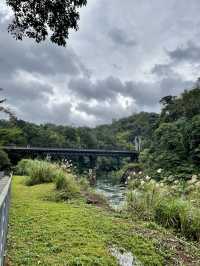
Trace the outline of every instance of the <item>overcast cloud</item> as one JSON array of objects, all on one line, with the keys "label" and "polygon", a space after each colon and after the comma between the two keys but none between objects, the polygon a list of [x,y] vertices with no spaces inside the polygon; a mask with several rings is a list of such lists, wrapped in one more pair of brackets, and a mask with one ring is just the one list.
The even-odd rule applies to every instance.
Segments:
[{"label": "overcast cloud", "polygon": [[88,6],[81,10],[80,31],[71,33],[67,48],[58,47],[49,43],[37,44],[30,40],[26,40],[17,43],[7,32],[7,27],[10,17],[10,12],[5,7],[5,2],[0,3],[0,87],[4,88],[2,95],[6,97],[9,105],[19,118],[38,123],[49,122],[58,124],[83,125],[93,126],[104,123],[109,123],[114,119],[130,115],[140,111],[152,111],[159,112],[160,108],[159,103],[160,98],[170,94],[177,95],[186,89],[190,89],[199,76],[200,66],[200,47],[199,43],[200,33],[200,1],[176,0],[127,0],[123,2],[119,0],[88,0]]}]

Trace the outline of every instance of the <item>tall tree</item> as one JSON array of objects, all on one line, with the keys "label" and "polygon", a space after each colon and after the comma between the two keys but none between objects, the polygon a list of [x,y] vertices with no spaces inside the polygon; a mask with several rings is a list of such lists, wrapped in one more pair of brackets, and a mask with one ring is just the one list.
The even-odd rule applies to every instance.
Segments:
[{"label": "tall tree", "polygon": [[87,0],[6,0],[8,6],[10,6],[14,12],[14,18],[12,22],[9,26],[9,31],[17,40],[21,40],[25,37],[33,38],[36,42],[40,42],[46,40],[47,36],[50,35],[50,40],[55,43],[61,46],[66,46],[66,39],[68,39],[70,29],[78,30],[79,10],[82,6],[86,5]]}]

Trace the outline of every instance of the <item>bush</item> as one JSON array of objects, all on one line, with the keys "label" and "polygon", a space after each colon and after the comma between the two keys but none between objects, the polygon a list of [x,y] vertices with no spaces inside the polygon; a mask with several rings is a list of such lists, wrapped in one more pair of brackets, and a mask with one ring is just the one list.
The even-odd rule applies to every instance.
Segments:
[{"label": "bush", "polygon": [[135,190],[131,192],[130,192],[127,194],[128,210],[134,218],[135,216],[141,219],[148,220],[152,219],[152,215],[151,208],[148,208],[147,200],[143,197],[143,194],[139,191]]},{"label": "bush", "polygon": [[[192,191],[187,192],[185,181],[183,184],[177,181],[177,185],[170,186],[163,183],[158,183],[154,181],[147,182],[138,180],[131,183],[130,186],[131,191],[127,195],[128,210],[133,217],[137,217],[144,220],[154,221],[166,228],[173,228],[184,236],[189,239],[194,240],[200,241],[200,209],[196,207],[196,200],[194,206],[194,201],[189,199],[200,196],[200,192],[198,186],[199,182],[195,183],[192,187],[194,187]],[[187,184],[187,188],[189,188],[189,184]],[[184,183],[184,189],[182,187]]]},{"label": "bush", "polygon": [[28,177],[26,184],[31,186],[32,185],[33,185],[52,182],[55,178],[57,174],[58,168],[56,164],[52,164],[48,162],[44,161],[34,160],[23,160],[19,162],[16,168],[17,173],[23,175],[27,175]]},{"label": "bush", "polygon": [[0,150],[0,171],[2,171],[7,170],[10,166],[11,164],[9,159],[7,153],[2,150]]},{"label": "bush", "polygon": [[127,194],[127,198],[128,208],[132,215],[136,216],[145,220],[149,220],[153,219],[154,215],[154,210],[156,205],[161,199],[161,197],[164,197],[167,193],[167,191],[161,187],[155,182],[151,181],[151,182],[146,183],[143,181],[138,180],[134,180],[130,183],[129,188],[130,186],[133,190]]},{"label": "bush", "polygon": [[81,190],[86,191],[88,191],[90,188],[90,184],[88,180],[85,178],[83,177],[79,179],[78,182],[81,188]]},{"label": "bush", "polygon": [[191,209],[187,209],[187,211],[182,213],[181,218],[181,231],[184,235],[186,237],[189,239],[195,240],[199,242],[200,240],[200,210],[196,208],[189,208]]},{"label": "bush", "polygon": [[31,167],[31,166],[34,162],[33,160],[27,159],[22,159],[17,165],[15,169],[15,173],[18,175],[23,175],[27,176],[29,175],[29,171]]},{"label": "bush", "polygon": [[189,201],[179,199],[175,199],[173,200],[169,200],[171,201],[166,200],[162,202],[156,207],[155,212],[155,221],[167,228],[171,227],[175,229],[183,235],[189,239],[199,241],[200,239],[200,210],[196,208],[192,207]]},{"label": "bush", "polygon": [[188,206],[187,202],[179,199],[173,199],[167,200],[169,199],[164,199],[158,203],[155,208],[155,221],[167,228],[172,227],[178,230],[182,229],[181,228],[181,218],[183,213],[185,213]]},{"label": "bush", "polygon": [[80,195],[80,187],[78,183],[72,174],[67,174],[60,170],[61,171],[58,171],[56,176],[55,181],[56,188],[58,192],[57,195],[57,199],[66,200],[70,199],[79,195]]}]

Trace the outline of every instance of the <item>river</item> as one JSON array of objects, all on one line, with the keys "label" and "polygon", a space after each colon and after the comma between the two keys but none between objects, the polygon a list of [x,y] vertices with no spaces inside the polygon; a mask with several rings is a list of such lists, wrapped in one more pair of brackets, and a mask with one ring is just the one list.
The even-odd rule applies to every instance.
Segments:
[{"label": "river", "polygon": [[96,189],[96,191],[103,194],[107,199],[111,207],[115,208],[119,208],[123,206],[125,199],[126,188],[124,185],[114,182],[107,176],[106,178],[102,178],[102,177],[97,178]]}]

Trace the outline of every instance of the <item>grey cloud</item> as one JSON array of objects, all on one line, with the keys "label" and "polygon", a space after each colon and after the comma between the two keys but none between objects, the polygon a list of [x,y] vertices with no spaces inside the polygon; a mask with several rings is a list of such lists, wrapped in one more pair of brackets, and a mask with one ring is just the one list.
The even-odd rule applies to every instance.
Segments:
[{"label": "grey cloud", "polygon": [[139,82],[129,81],[123,82],[119,79],[115,77],[110,76],[110,77],[100,80],[95,81],[97,82],[93,82],[90,80],[85,78],[83,79],[75,79],[71,80],[68,86],[72,93],[81,99],[89,100],[106,101],[114,101],[117,97],[119,95],[132,98],[139,105],[153,105],[158,102],[160,94],[158,90],[158,84],[152,83]]},{"label": "grey cloud", "polygon": [[65,75],[76,76],[82,74],[88,76],[90,72],[84,65],[79,58],[75,53],[71,47],[65,48],[58,47],[48,42],[40,44],[36,44],[30,40],[18,41],[14,40],[7,32],[7,28],[9,21],[5,21],[1,22],[2,15],[0,12],[0,32],[1,36],[0,41],[0,75],[12,74],[14,72],[18,70],[22,70],[33,73],[38,73],[42,75]]},{"label": "grey cloud", "polygon": [[[56,47],[46,42],[42,44],[35,44],[28,40],[17,42],[8,35],[6,22],[0,13],[0,87],[5,88],[4,94],[7,98],[10,105],[16,110],[16,114],[21,118],[39,123],[44,122],[66,123],[80,125],[92,125],[109,122],[114,118],[126,116],[137,110],[158,111],[158,102],[160,98],[168,94],[177,95],[185,89],[190,88],[192,84],[190,73],[194,70],[194,65],[200,62],[199,30],[200,18],[199,19],[200,4],[199,0],[193,0],[192,4],[188,5],[188,0],[177,1],[173,0],[166,1],[152,0],[150,5],[146,0],[127,0],[126,5],[122,5],[120,0],[97,0],[91,2],[81,11],[80,30],[76,33],[72,33],[67,48]],[[124,109],[124,103],[119,101],[119,95],[130,98],[132,105]],[[184,74],[177,74],[182,64],[186,62],[193,63],[190,70],[184,69]],[[174,51],[171,47],[177,47]],[[86,66],[92,69],[92,73]],[[157,16],[152,16],[155,12]]]},{"label": "grey cloud", "polygon": [[121,29],[117,28],[114,28],[110,30],[108,34],[111,39],[115,44],[124,46],[129,47],[129,46],[133,46],[137,45],[137,44],[136,40],[129,36],[127,32]]},{"label": "grey cloud", "polygon": [[159,77],[165,77],[174,76],[175,74],[173,70],[172,71],[172,67],[171,63],[167,64],[157,64],[152,68],[151,73],[157,75]]},{"label": "grey cloud", "polygon": [[97,82],[92,82],[91,80],[87,78],[73,79],[70,81],[68,86],[71,91],[77,96],[81,98],[88,99],[106,100],[113,99],[117,96],[117,94],[121,92],[123,88],[123,85],[119,79],[111,76],[105,79],[95,81]]},{"label": "grey cloud", "polygon": [[183,61],[194,62],[198,62],[199,64],[200,56],[200,46],[197,45],[191,41],[190,42],[186,42],[188,43],[184,46],[180,46],[175,49],[171,51],[168,51],[168,55],[169,55],[171,59],[179,62]]},{"label": "grey cloud", "polygon": [[53,87],[47,84],[46,85],[42,84],[39,82],[35,81],[21,82],[18,80],[12,79],[14,80],[1,80],[1,84],[3,88],[4,88],[2,93],[7,99],[10,103],[17,105],[27,101],[33,102],[38,99],[46,101],[45,100],[51,95],[53,95]]},{"label": "grey cloud", "polygon": [[69,103],[55,103],[50,106],[45,105],[45,104],[40,101],[39,101],[34,104],[39,104],[37,109],[34,108],[35,105],[31,105],[31,111],[27,113],[23,112],[28,108],[28,104],[26,103],[21,110],[21,111],[25,120],[33,120],[32,115],[30,114],[34,113],[34,122],[37,123],[42,123],[43,121],[47,121],[51,123],[60,124],[71,124],[71,104]]},{"label": "grey cloud", "polygon": [[38,73],[46,75],[51,75],[62,74],[69,75],[73,76],[78,75],[82,72],[86,73],[86,70],[77,57],[71,49],[59,50],[51,45],[48,46],[42,45],[26,47],[23,43],[12,43],[15,41],[11,40],[7,43],[7,38],[0,38],[0,45],[1,49],[0,54],[0,71],[1,75],[13,72],[19,70],[25,70],[25,71]]},{"label": "grey cloud", "polygon": [[137,111],[137,106],[135,105],[131,105],[130,107],[124,108],[122,106],[121,107],[117,101],[113,101],[112,103],[109,103],[105,101],[106,102],[101,102],[94,106],[91,106],[84,102],[80,103],[77,107],[77,110],[85,113],[90,116],[92,116],[95,118],[96,122],[96,124],[101,124],[108,123],[112,122],[113,119],[118,119],[132,114]]},{"label": "grey cloud", "polygon": [[161,81],[160,86],[161,90],[162,88],[161,95],[159,96],[163,97],[167,95],[174,95],[176,96],[183,92],[186,89],[191,89],[194,84],[194,82],[190,81],[185,81],[180,78],[172,78],[168,77],[170,78],[165,78]]},{"label": "grey cloud", "polygon": [[[92,82],[88,79],[80,79],[71,81],[69,85],[70,90],[79,98],[91,101],[91,100],[95,100],[101,103],[105,101],[112,103],[116,101],[116,100],[119,95],[130,98],[137,104],[138,108],[151,107],[151,108],[157,104],[162,97],[169,94],[176,95],[180,93],[185,89],[189,89],[194,83],[189,81],[184,81],[180,76],[173,73],[173,75],[169,76],[166,75],[162,76],[160,80],[153,82],[145,82],[127,81],[123,82],[119,79],[114,77],[110,77],[102,80],[97,80],[96,82]],[[156,73],[160,71],[158,65],[157,68]],[[87,105],[82,105],[85,109]],[[100,108],[103,112],[104,107]],[[163,67],[161,65],[161,73]]]},{"label": "grey cloud", "polygon": [[112,64],[113,68],[117,70],[122,70],[122,67],[117,64],[113,63],[115,64]]}]

